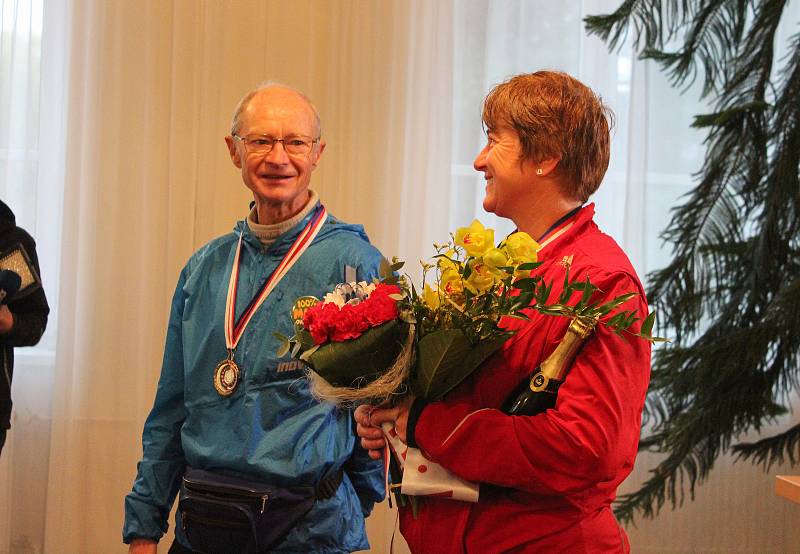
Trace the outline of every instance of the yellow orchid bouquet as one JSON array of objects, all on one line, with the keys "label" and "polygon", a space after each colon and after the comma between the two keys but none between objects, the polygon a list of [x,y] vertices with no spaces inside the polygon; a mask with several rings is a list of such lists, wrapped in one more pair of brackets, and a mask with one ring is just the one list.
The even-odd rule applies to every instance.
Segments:
[{"label": "yellow orchid bouquet", "polygon": [[[296,316],[296,333],[292,338],[276,335],[283,343],[278,355],[290,352],[308,364],[315,394],[321,399],[343,405],[367,402],[378,404],[407,393],[432,401],[442,397],[467,378],[514,333],[500,325],[503,317],[529,319],[524,310],[532,308],[542,313],[582,319],[592,325],[635,294],[623,295],[603,305],[589,304],[589,298],[597,288],[588,281],[570,282],[566,274],[564,290],[556,303],[549,303],[551,285],[531,273],[541,264],[537,261],[538,244],[526,233],[516,231],[495,245],[493,231],[476,220],[468,227],[458,229],[445,244],[434,244],[437,253],[430,262],[424,262],[421,292],[407,277],[396,274],[405,264],[395,258],[382,269],[382,278],[378,284],[356,283],[343,284],[316,305],[305,296],[298,300],[312,307]],[[617,331],[628,329],[639,318],[631,311],[621,311],[603,323]],[[654,317],[651,313],[636,335],[649,339]],[[577,291],[581,299],[571,306],[567,303]]]},{"label": "yellow orchid bouquet", "polygon": [[[433,263],[423,263],[423,289],[420,296],[412,285],[408,306],[413,315],[419,337],[416,362],[410,383],[412,392],[417,396],[429,399],[440,398],[465,379],[513,334],[499,325],[502,316],[528,318],[522,311],[530,306],[541,279],[530,279],[531,271],[540,265],[535,255],[540,246],[525,232],[515,232],[495,246],[494,231],[476,220],[468,227],[458,229],[447,244],[434,244],[437,252]],[[433,270],[433,283],[425,282]]]}]

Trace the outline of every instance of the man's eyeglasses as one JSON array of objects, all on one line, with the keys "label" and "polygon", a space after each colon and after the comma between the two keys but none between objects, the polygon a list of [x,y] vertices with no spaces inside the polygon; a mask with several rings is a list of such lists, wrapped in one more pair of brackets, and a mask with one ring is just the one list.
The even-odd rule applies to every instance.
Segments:
[{"label": "man's eyeglasses", "polygon": [[265,135],[254,135],[256,134],[243,137],[236,135],[232,136],[242,142],[249,153],[268,154],[277,142],[281,142],[286,152],[291,155],[304,155],[310,152],[314,144],[320,140],[319,138],[315,139],[301,135],[285,137],[281,139],[275,138]]}]

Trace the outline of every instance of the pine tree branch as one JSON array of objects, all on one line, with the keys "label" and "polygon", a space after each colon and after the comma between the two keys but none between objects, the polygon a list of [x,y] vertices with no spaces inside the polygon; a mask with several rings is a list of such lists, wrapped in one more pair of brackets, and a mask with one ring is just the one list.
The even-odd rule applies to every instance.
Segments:
[{"label": "pine tree branch", "polygon": [[736,460],[751,460],[755,464],[761,465],[766,472],[775,464],[782,464],[787,458],[791,465],[796,465],[800,460],[800,423],[785,432],[750,443],[744,443],[733,446],[733,452],[737,455]]},{"label": "pine tree branch", "polygon": [[651,432],[641,440],[641,448],[666,455],[639,490],[620,498],[616,508],[621,519],[629,522],[637,512],[650,518],[666,504],[680,505],[709,474],[718,456],[729,451],[763,464],[787,458],[795,462],[800,431],[790,431],[749,444],[733,444],[743,432],[758,431],[784,413],[800,389],[800,133],[800,33],[792,38],[777,82],[772,82],[775,64],[774,38],[788,0],[627,0],[613,14],[586,18],[588,32],[600,35],[613,48],[620,47],[630,30],[639,55],[657,61],[676,87],[693,81],[701,72],[704,80],[703,94],[712,101],[714,112],[695,117],[694,126],[706,130],[706,156],[692,192],[673,211],[671,221],[661,237],[673,246],[673,259],[666,268],[649,274],[649,296],[660,313],[661,327],[674,337],[673,344],[656,352],[644,420]]}]

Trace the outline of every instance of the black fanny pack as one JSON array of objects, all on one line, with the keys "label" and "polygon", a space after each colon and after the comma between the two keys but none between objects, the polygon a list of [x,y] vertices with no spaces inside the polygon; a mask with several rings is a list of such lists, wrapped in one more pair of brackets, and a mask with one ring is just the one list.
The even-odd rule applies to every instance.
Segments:
[{"label": "black fanny pack", "polygon": [[218,474],[204,470],[189,469],[183,478],[178,506],[181,516],[183,530],[193,550],[206,554],[239,553],[257,553],[266,551],[283,539],[297,521],[310,511],[316,500],[323,500],[334,496],[343,478],[342,470],[338,470],[316,486],[280,487]]}]

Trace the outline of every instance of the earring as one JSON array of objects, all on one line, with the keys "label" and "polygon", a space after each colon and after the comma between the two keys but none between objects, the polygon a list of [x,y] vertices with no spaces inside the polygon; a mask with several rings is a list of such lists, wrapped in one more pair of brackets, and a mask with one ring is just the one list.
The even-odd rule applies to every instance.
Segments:
[{"label": "earring", "polygon": [[542,175],[543,174],[543,170],[540,168],[539,167],[536,171],[537,176],[538,175]]}]

